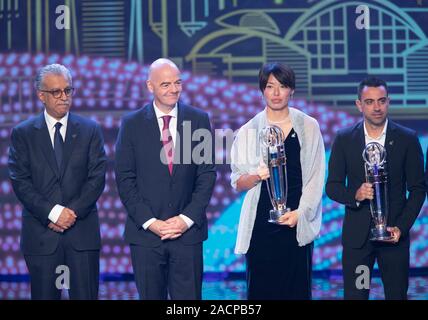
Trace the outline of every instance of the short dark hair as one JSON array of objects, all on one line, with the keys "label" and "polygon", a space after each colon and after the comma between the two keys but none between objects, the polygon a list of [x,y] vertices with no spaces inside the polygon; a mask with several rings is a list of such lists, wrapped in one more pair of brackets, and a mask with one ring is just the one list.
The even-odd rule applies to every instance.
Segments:
[{"label": "short dark hair", "polygon": [[382,86],[385,87],[388,96],[388,88],[387,83],[383,80],[379,78],[375,77],[368,77],[363,80],[360,83],[358,87],[358,98],[360,101],[361,97],[362,91],[364,88],[365,87],[378,87]]},{"label": "short dark hair", "polygon": [[293,70],[288,66],[277,62],[271,63],[265,63],[261,68],[259,72],[259,88],[263,93],[267,85],[268,79],[271,74],[283,85],[291,89],[295,89],[295,74]]}]

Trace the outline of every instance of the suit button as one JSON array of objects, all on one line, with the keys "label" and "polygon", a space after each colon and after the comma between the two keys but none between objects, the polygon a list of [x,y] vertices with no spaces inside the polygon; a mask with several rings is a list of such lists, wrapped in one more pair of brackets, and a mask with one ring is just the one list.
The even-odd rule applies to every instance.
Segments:
[{"label": "suit button", "polygon": [[171,208],[172,208],[173,204],[172,206],[172,203],[168,203],[168,207]]}]

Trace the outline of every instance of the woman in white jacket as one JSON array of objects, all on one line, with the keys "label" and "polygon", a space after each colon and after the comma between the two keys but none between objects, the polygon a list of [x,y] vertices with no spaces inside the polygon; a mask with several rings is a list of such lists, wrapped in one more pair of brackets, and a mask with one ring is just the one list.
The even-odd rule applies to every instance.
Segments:
[{"label": "woman in white jacket", "polygon": [[[311,281],[313,242],[320,232],[321,223],[322,195],[325,171],[325,157],[324,146],[318,123],[315,119],[294,108],[289,107],[288,103],[294,92],[295,86],[295,75],[293,70],[287,66],[279,63],[269,63],[262,66],[259,75],[259,85],[267,106],[240,129],[234,141],[231,152],[231,184],[237,191],[246,191],[241,211],[235,253],[246,254],[247,270],[247,291],[248,299],[311,299]],[[285,133],[284,149],[285,149],[288,185],[287,205],[292,211],[281,217],[278,224],[268,223],[269,211],[272,207],[266,185],[270,172],[262,160],[261,149],[258,137],[260,131],[267,125],[278,125]]]}]

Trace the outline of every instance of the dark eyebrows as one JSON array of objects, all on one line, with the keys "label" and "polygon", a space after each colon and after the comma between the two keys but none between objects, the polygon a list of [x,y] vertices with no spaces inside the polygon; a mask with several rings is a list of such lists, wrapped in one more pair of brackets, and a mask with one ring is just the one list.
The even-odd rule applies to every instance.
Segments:
[{"label": "dark eyebrows", "polygon": [[[364,99],[364,101],[365,103],[370,102],[376,101],[375,100],[376,99],[369,98],[368,99]],[[385,100],[389,97],[385,96],[383,97],[382,97],[376,100],[377,101],[380,101]]]},{"label": "dark eyebrows", "polygon": [[[276,83],[271,81],[269,81],[265,84],[268,85],[268,84],[271,85],[275,85]],[[278,83],[280,86],[287,86],[281,83]]]}]

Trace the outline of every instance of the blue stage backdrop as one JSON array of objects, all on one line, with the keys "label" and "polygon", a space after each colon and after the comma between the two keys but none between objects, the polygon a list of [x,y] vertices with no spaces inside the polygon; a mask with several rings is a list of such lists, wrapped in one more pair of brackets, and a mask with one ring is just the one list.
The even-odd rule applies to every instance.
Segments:
[{"label": "blue stage backdrop", "polygon": [[[236,130],[264,107],[257,85],[257,72],[263,62],[279,61],[290,65],[297,73],[297,90],[292,105],[318,119],[325,142],[328,162],[331,144],[338,129],[351,125],[360,119],[354,104],[358,82],[369,74],[384,78],[389,83],[392,100],[391,118],[418,131],[425,152],[428,144],[427,112],[428,98],[428,1],[269,0],[166,0],[94,1],[90,0],[42,1],[0,0],[0,275],[26,274],[27,270],[19,248],[22,208],[15,197],[8,178],[7,163],[10,132],[14,125],[40,112],[43,108],[36,98],[33,82],[36,70],[45,64],[62,63],[71,69],[76,90],[72,110],[93,119],[102,125],[105,138],[105,148],[109,159],[106,188],[98,203],[102,236],[101,273],[132,273],[129,251],[122,238],[126,213],[117,194],[113,172],[114,146],[121,118],[126,113],[141,107],[152,99],[145,86],[148,65],[157,57],[170,57],[183,71],[184,89],[182,100],[210,112],[214,129]],[[232,191],[229,178],[228,151],[224,144],[216,146],[216,158],[219,163],[217,184],[208,211],[209,237],[204,246],[205,272],[239,272],[244,270],[244,258],[233,253],[243,195]],[[340,239],[344,208],[323,195],[323,222],[321,234],[316,243],[314,255],[314,270],[340,269],[341,252]],[[428,206],[425,205],[412,230],[411,267],[428,267]]]}]

